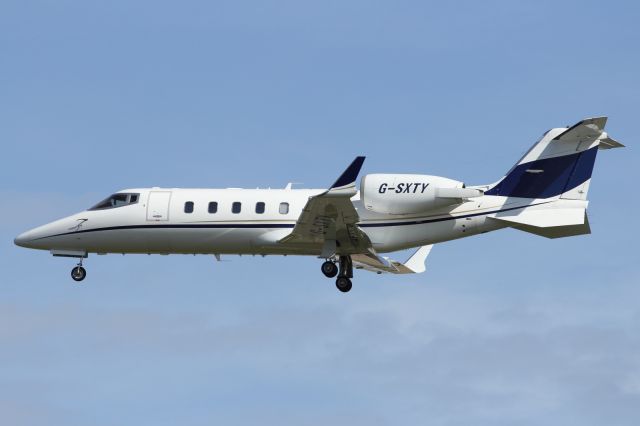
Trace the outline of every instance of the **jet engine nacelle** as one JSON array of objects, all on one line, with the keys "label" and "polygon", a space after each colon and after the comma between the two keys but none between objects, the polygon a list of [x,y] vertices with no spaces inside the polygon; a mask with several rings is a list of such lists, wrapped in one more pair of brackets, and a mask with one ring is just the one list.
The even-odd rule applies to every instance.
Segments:
[{"label": "jet engine nacelle", "polygon": [[460,203],[466,198],[481,196],[483,191],[472,189],[467,189],[463,182],[437,176],[406,174],[370,174],[363,177],[361,181],[361,192],[364,205],[366,209],[379,213],[400,215],[421,213],[436,208]]}]

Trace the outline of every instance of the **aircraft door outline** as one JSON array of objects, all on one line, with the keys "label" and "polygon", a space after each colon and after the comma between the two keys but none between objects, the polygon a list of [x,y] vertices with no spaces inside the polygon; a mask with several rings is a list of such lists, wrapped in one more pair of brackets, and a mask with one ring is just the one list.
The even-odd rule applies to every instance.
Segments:
[{"label": "aircraft door outline", "polygon": [[170,191],[150,191],[147,206],[147,221],[169,221],[169,209],[172,192]]}]

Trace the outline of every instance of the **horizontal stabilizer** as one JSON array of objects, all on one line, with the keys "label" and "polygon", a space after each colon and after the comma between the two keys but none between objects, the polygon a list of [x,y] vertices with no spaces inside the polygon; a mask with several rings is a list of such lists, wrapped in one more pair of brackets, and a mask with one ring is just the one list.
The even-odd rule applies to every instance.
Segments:
[{"label": "horizontal stabilizer", "polygon": [[522,231],[552,239],[589,234],[591,233],[588,217],[586,212],[584,212],[584,221],[582,224],[574,225],[557,226],[547,227],[537,227],[526,225],[514,224],[510,225],[511,227]]},{"label": "horizontal stabilizer", "polygon": [[559,238],[586,234],[590,234],[590,228],[587,215],[585,208],[557,208],[555,209],[533,210],[524,210],[519,214],[500,214],[490,218],[502,222],[515,229],[550,238]]},{"label": "horizontal stabilizer", "polygon": [[582,143],[580,142],[591,142],[598,140],[600,149],[608,149],[625,147],[625,146],[609,136],[604,130],[607,121],[607,117],[597,117],[593,118],[589,118],[581,121],[572,126],[562,133],[553,139],[557,141],[572,142]]},{"label": "horizontal stabilizer", "polygon": [[421,273],[426,270],[425,261],[431,250],[433,245],[421,246],[405,263],[398,262],[385,257],[381,257],[371,250],[368,254],[356,254],[351,256],[355,267],[358,269],[363,269],[378,273],[408,274],[417,273]]},{"label": "horizontal stabilizer", "polygon": [[581,121],[572,126],[554,138],[555,141],[574,142],[594,141],[602,135],[607,121],[607,117],[596,117],[594,118],[588,118]]},{"label": "horizontal stabilizer", "polygon": [[600,139],[599,149],[606,149],[621,148],[625,147],[624,145],[614,139],[610,137],[604,131],[603,136],[605,136]]},{"label": "horizontal stabilizer", "polygon": [[531,211],[526,209],[515,215],[509,214],[497,214],[493,219],[512,224],[527,225],[542,228],[562,226],[579,225],[584,224],[584,216],[585,210],[577,208],[565,208],[563,209],[544,209]]}]

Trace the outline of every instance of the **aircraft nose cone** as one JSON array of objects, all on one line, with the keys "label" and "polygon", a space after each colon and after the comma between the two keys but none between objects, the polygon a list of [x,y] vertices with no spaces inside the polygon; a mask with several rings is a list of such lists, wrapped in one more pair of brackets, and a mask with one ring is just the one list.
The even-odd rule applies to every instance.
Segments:
[{"label": "aircraft nose cone", "polygon": [[14,244],[21,247],[30,248],[37,248],[38,242],[38,238],[42,236],[38,228],[26,231],[14,238]]},{"label": "aircraft nose cone", "polygon": [[21,247],[28,247],[27,243],[31,240],[30,236],[29,235],[29,231],[28,231],[19,235],[15,238],[14,239],[14,244]]},{"label": "aircraft nose cone", "polygon": [[51,244],[56,244],[57,242],[55,238],[57,234],[63,233],[70,223],[67,217],[58,221],[52,222],[26,231],[14,238],[14,244],[21,247],[36,249],[51,249]]}]

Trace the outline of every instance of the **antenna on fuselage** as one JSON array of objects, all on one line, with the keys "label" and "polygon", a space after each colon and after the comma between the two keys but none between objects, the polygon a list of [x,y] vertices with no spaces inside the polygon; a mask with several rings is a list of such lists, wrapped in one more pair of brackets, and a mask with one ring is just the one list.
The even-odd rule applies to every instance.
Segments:
[{"label": "antenna on fuselage", "polygon": [[284,189],[287,190],[291,190],[293,186],[293,185],[299,185],[303,183],[293,182],[289,182]]}]

